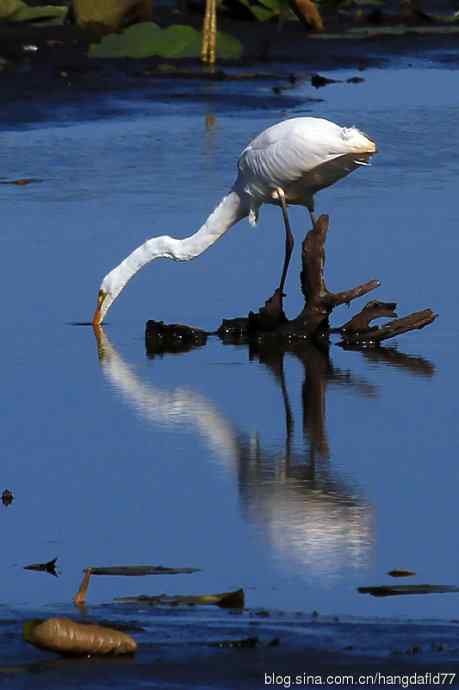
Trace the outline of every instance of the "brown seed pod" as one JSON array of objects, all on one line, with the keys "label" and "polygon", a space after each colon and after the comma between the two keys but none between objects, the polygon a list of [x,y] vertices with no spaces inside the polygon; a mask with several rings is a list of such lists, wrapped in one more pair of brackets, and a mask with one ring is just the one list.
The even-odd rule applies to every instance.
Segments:
[{"label": "brown seed pod", "polygon": [[137,644],[132,637],[120,631],[92,624],[80,624],[69,619],[56,617],[44,621],[40,620],[27,621],[24,625],[24,639],[37,647],[57,652],[64,655],[114,655],[133,654],[137,648]]}]

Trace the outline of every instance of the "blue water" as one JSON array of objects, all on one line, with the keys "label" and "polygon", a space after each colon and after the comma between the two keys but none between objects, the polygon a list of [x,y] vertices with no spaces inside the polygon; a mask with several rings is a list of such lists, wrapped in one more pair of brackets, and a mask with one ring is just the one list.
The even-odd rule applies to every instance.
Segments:
[{"label": "blue water", "polygon": [[[274,98],[269,82],[194,85],[195,94],[176,100],[152,92],[46,109],[38,121],[25,114],[20,124],[4,123],[0,137],[3,180],[27,177],[41,180],[24,187],[0,185],[1,223],[2,365],[1,486],[13,490],[14,503],[0,510],[3,527],[2,601],[9,610],[70,603],[85,566],[152,564],[201,567],[202,573],[171,578],[94,578],[88,595],[91,603],[111,601],[114,596],[145,593],[200,593],[245,587],[248,606],[345,614],[448,619],[457,615],[457,594],[373,599],[357,593],[357,586],[388,583],[387,570],[405,568],[416,572],[415,582],[458,585],[457,346],[457,198],[459,101],[456,72],[419,64],[413,69],[367,70],[362,85],[337,84],[317,92],[305,84]],[[270,366],[250,357],[246,347],[225,346],[213,338],[206,347],[184,354],[147,358],[144,346],[144,323],[149,318],[215,329],[222,317],[239,316],[259,307],[274,289],[280,271],[284,237],[278,209],[263,208],[257,230],[242,222],[207,253],[188,265],[157,261],[138,275],[109,313],[101,362],[92,328],[71,325],[91,318],[101,277],[147,237],[167,233],[181,238],[198,228],[233,181],[238,153],[256,133],[282,118],[303,114],[322,115],[343,124],[356,124],[376,139],[381,150],[372,168],[360,170],[317,197],[318,211],[330,213],[331,228],[327,245],[328,287],[342,290],[375,277],[383,282],[375,297],[397,301],[400,315],[429,306],[441,315],[432,327],[400,337],[379,357],[332,347],[329,361],[316,355],[287,353]],[[304,209],[291,209],[297,244],[287,286],[287,312],[292,317],[302,308],[298,284],[300,244],[309,223]],[[58,556],[60,578],[24,571],[22,566]],[[350,312],[344,306],[335,314],[335,324],[347,320]],[[286,411],[291,410],[293,429],[287,440]],[[339,79],[355,73],[336,72]],[[274,375],[283,366],[284,378]]]}]

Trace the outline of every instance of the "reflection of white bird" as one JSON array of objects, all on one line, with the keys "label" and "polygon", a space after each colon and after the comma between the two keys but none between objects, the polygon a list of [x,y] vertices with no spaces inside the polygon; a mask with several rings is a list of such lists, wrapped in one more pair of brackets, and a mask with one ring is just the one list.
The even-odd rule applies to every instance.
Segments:
[{"label": "reflection of white bird", "polygon": [[287,203],[303,205],[308,208],[314,221],[313,214],[314,207],[313,196],[317,191],[332,184],[367,162],[370,156],[376,152],[376,144],[356,128],[344,128],[324,119],[305,117],[287,120],[270,127],[253,140],[241,154],[238,164],[238,176],[229,194],[224,198],[198,231],[192,235],[181,240],[166,236],[156,237],[148,240],[129,255],[103,279],[99,292],[96,311],[93,320],[94,325],[101,324],[109,308],[135,273],[152,260],[158,258],[168,258],[180,261],[187,261],[198,256],[211,246],[230,228],[246,215],[252,224],[256,222],[260,206],[264,203],[274,203],[282,207],[286,233],[285,257],[279,287],[282,294],[293,243],[293,237],[288,222]]}]

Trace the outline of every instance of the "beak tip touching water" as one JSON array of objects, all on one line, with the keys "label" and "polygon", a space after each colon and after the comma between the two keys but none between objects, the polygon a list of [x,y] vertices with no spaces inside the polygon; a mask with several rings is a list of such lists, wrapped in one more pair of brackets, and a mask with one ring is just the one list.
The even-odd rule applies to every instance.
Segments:
[{"label": "beak tip touching water", "polygon": [[104,302],[106,301],[107,295],[105,291],[101,289],[98,294],[96,309],[92,320],[92,324],[94,328],[100,328],[102,324],[107,307],[106,305],[103,307]]},{"label": "beak tip touching water", "polygon": [[92,319],[92,324],[94,328],[100,328],[102,321],[102,320],[99,308],[98,310],[97,308]]}]

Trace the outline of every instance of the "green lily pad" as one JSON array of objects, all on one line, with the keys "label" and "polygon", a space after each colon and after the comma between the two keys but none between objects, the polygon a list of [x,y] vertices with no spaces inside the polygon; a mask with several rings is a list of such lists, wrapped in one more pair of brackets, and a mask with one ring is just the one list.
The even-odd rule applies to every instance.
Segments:
[{"label": "green lily pad", "polygon": [[38,20],[47,19],[55,19],[63,21],[68,12],[68,8],[64,6],[41,6],[29,7],[26,3],[21,0],[1,0],[0,5],[0,21],[5,20],[9,22],[17,22]]},{"label": "green lily pad", "polygon": [[106,36],[98,43],[90,45],[89,52],[89,57],[106,58],[129,57],[136,58],[141,58],[148,57],[155,54],[155,48],[157,44],[157,35],[161,30],[159,26],[152,22],[137,23],[120,33],[113,33]]},{"label": "green lily pad", "polygon": [[[200,56],[202,39],[202,33],[189,26],[185,25],[173,25],[162,30],[157,24],[150,22],[144,22],[132,26],[120,33],[116,33],[105,36],[98,44],[91,44],[88,56],[98,58],[117,58],[121,57],[138,58],[143,58],[156,56],[166,58],[192,58]],[[242,45],[235,37],[219,32],[217,36],[217,56],[223,59],[238,59],[242,52]]]}]

